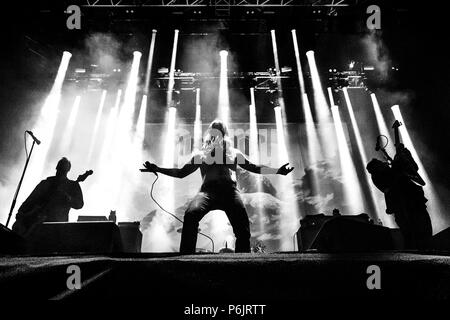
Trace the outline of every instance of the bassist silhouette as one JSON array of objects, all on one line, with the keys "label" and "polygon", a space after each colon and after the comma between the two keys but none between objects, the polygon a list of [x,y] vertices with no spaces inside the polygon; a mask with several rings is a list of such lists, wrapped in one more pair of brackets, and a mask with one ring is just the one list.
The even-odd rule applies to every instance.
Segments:
[{"label": "bassist silhouette", "polygon": [[79,176],[76,181],[68,179],[67,175],[71,167],[71,163],[67,158],[63,157],[58,163],[56,167],[56,175],[48,178],[40,182],[29,196],[20,207],[16,216],[16,221],[11,229],[23,237],[29,236],[36,226],[43,222],[67,222],[70,209],[81,209],[84,204],[82,191],[78,182],[84,181],[93,171],[88,171],[84,174]]}]

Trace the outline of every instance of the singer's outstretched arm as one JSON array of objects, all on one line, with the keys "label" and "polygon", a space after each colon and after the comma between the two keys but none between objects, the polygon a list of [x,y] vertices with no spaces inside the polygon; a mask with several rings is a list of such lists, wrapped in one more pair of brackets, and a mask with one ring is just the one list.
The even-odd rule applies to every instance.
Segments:
[{"label": "singer's outstretched arm", "polygon": [[289,163],[284,164],[284,165],[279,168],[274,168],[263,165],[257,165],[251,162],[250,161],[242,152],[236,149],[236,160],[238,165],[242,168],[248,171],[258,174],[275,174],[286,175],[291,172],[294,168],[292,167],[288,167]]},{"label": "singer's outstretched arm", "polygon": [[165,175],[177,178],[183,178],[189,175],[194,172],[198,169],[200,165],[195,161],[195,157],[193,157],[190,161],[185,164],[182,168],[162,168],[158,166],[155,164],[148,162],[148,161],[144,163],[144,167],[146,168],[148,172],[152,172],[161,173]]}]

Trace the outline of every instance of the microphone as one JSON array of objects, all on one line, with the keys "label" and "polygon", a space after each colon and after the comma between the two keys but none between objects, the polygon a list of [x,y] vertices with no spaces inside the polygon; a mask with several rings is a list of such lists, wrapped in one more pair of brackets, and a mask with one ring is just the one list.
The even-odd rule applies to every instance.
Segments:
[{"label": "microphone", "polygon": [[29,134],[34,141],[39,145],[41,142],[40,140],[35,137],[32,131],[26,130],[28,131],[24,131]]},{"label": "microphone", "polygon": [[379,151],[381,149],[380,142],[381,138],[380,140],[380,136],[378,136],[377,139],[375,149],[375,151]]},{"label": "microphone", "polygon": [[[150,172],[154,174],[158,177],[158,173],[155,171],[150,170],[146,168],[142,169],[138,169],[142,172]],[[145,162],[148,163],[148,162],[149,161]]]}]

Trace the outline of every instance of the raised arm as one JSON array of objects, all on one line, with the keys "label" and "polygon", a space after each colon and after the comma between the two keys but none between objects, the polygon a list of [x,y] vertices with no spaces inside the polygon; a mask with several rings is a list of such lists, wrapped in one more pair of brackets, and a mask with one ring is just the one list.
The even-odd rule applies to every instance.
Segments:
[{"label": "raised arm", "polygon": [[198,161],[195,161],[195,156],[181,168],[162,168],[156,165],[149,162],[148,161],[144,163],[144,168],[145,166],[146,170],[141,170],[141,171],[161,173],[165,175],[177,178],[183,178],[196,171],[199,167],[200,166]]},{"label": "raised arm", "polygon": [[292,167],[290,168],[288,167],[289,163],[284,164],[284,165],[279,168],[274,168],[263,165],[257,165],[251,162],[250,161],[242,152],[236,149],[236,160],[238,165],[242,168],[248,171],[258,174],[277,174],[286,175],[291,172],[294,168]]}]

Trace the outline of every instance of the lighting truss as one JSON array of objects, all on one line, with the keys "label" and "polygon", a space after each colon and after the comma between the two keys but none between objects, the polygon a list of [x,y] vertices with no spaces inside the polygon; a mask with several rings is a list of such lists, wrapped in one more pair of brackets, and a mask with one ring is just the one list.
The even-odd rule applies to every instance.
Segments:
[{"label": "lighting truss", "polygon": [[[289,73],[283,74],[277,76],[268,71],[266,72],[236,72],[228,74],[227,78],[233,82],[233,80],[240,81],[243,83],[251,83],[255,90],[272,90],[278,79],[290,79],[291,77]],[[174,78],[181,90],[194,90],[199,87],[201,82],[215,80],[219,80],[219,75],[212,73],[194,73],[176,72]],[[156,80],[158,88],[166,89],[169,78],[168,75],[161,75],[154,78]],[[234,87],[236,86],[230,85]]]},{"label": "lighting truss", "polygon": [[354,0],[284,0],[83,0],[83,6],[88,7],[246,7],[278,7],[293,6],[310,7],[314,6],[321,7],[326,7],[332,9],[339,7],[345,7],[357,4],[362,1]]}]

